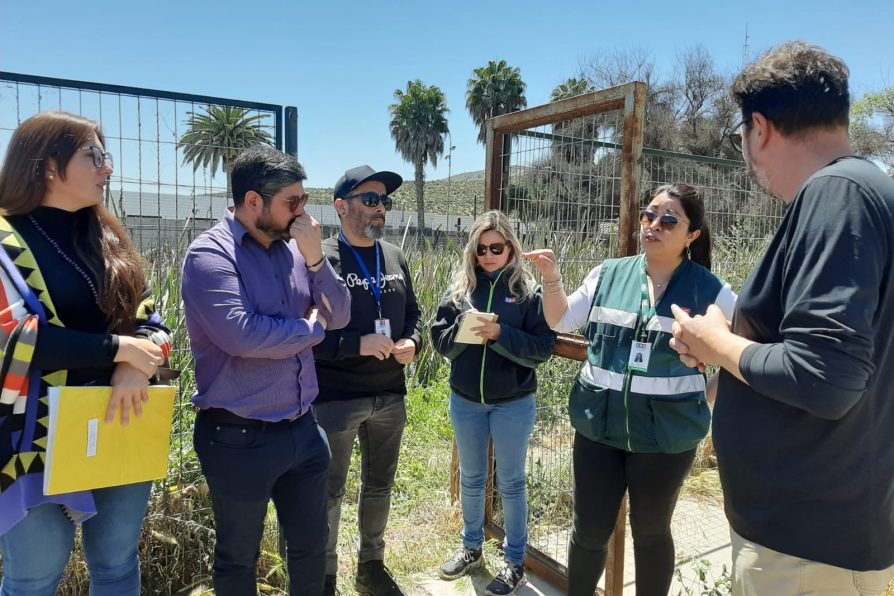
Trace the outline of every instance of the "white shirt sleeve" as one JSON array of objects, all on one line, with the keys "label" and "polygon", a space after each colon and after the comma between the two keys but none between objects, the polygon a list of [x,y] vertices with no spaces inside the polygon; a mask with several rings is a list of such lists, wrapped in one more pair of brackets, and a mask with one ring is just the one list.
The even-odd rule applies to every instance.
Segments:
[{"label": "white shirt sleeve", "polygon": [[737,298],[736,294],[728,283],[725,283],[719,292],[714,302],[722,311],[728,321],[732,320]]},{"label": "white shirt sleeve", "polygon": [[567,298],[568,307],[562,318],[554,328],[555,331],[567,333],[575,332],[585,325],[589,318],[590,307],[594,298],[601,272],[601,265],[593,269],[587,276],[580,287]]}]

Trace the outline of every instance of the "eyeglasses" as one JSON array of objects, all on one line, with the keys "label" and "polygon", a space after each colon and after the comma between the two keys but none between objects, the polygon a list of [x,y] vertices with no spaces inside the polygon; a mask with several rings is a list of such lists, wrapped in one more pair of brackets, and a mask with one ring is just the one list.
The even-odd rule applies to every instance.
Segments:
[{"label": "eyeglasses", "polygon": [[113,155],[109,152],[103,152],[99,147],[90,145],[78,148],[77,151],[82,151],[90,150],[93,162],[93,163],[96,168],[102,168],[104,162],[108,162],[110,167],[114,167],[113,162]]},{"label": "eyeglasses", "polygon": [[499,242],[497,243],[493,243],[488,245],[480,244],[477,246],[476,251],[477,256],[481,257],[485,255],[489,250],[492,255],[498,256],[502,255],[507,245],[505,242]]},{"label": "eyeglasses", "polygon": [[647,210],[643,210],[640,215],[641,223],[644,227],[650,227],[657,218],[662,228],[668,231],[673,231],[680,222],[689,223],[688,221],[671,214],[666,214],[659,216],[659,214],[653,211]]},{"label": "eyeglasses", "polygon": [[295,211],[298,207],[302,207],[307,204],[309,197],[308,193],[303,194],[290,197],[283,197],[275,196],[263,193],[258,193],[269,198],[281,200],[289,202],[289,207],[290,211]]},{"label": "eyeglasses", "polygon": [[362,204],[367,207],[376,207],[381,202],[386,212],[389,211],[393,208],[393,199],[387,195],[381,195],[374,192],[371,191],[345,197],[343,200],[360,199]]},{"label": "eyeglasses", "polygon": [[728,137],[733,148],[741,154],[743,151],[742,144],[743,140],[741,130],[746,124],[750,123],[751,117],[742,119],[736,126],[731,129],[733,131],[728,134]]}]

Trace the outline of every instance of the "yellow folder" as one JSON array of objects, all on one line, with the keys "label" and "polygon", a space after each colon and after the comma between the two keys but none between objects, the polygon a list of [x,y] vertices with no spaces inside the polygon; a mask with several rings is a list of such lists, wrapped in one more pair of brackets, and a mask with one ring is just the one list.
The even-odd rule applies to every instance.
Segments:
[{"label": "yellow folder", "polygon": [[132,411],[128,426],[121,426],[119,415],[113,423],[105,423],[105,414],[112,391],[112,387],[84,387],[63,386],[49,388],[49,426],[43,491],[45,495],[60,494],[159,479],[166,475],[176,387],[169,386],[149,386],[149,401],[143,404],[142,416],[137,418]]}]

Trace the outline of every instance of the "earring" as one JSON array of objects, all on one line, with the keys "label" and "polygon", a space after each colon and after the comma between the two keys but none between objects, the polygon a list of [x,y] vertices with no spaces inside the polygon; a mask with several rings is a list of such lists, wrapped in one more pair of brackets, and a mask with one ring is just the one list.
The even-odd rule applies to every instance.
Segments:
[{"label": "earring", "polygon": [[691,249],[690,245],[687,245],[686,250],[687,257],[690,261],[691,259]]},{"label": "earring", "polygon": [[53,174],[49,174],[48,173],[47,178],[51,180],[55,178],[54,177]]}]

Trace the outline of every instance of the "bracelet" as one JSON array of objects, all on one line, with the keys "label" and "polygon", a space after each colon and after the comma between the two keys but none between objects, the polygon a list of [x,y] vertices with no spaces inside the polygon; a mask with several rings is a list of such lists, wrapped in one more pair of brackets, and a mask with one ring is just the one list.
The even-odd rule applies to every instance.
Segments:
[{"label": "bracelet", "polygon": [[318,261],[311,265],[309,265],[305,264],[308,269],[312,269],[316,267],[324,262],[326,258],[325,253]]},{"label": "bracelet", "polygon": [[554,289],[552,288],[548,289],[544,289],[543,295],[551,295],[560,294],[564,292],[564,288],[560,282]]},{"label": "bracelet", "polygon": [[542,285],[545,287],[551,287],[561,285],[563,279],[561,275],[559,277],[554,280],[552,280],[548,281],[544,280]]}]

